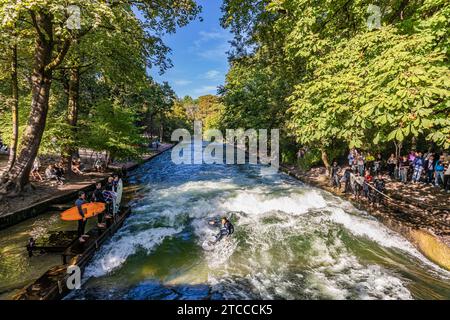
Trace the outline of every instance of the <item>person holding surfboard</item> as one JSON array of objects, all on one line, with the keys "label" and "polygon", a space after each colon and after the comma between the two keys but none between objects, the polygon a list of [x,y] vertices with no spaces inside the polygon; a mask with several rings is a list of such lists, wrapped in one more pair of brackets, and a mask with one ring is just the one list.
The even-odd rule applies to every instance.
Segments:
[{"label": "person holding surfboard", "polygon": [[[93,193],[91,198],[91,202],[95,202],[104,203],[106,204],[106,201],[103,194],[102,186],[101,182],[97,182],[99,183],[96,183],[96,188]],[[97,226],[100,228],[105,228],[106,226],[104,222],[103,224],[103,213],[101,213],[97,216],[98,222]]]},{"label": "person holding surfboard", "polygon": [[109,176],[104,188],[103,195],[107,206],[105,218],[107,219],[111,219],[112,218],[114,197],[115,196],[114,187],[114,178],[113,176]]},{"label": "person holding surfboard", "polygon": [[117,193],[118,186],[119,182],[119,177],[118,175],[114,175],[113,177],[112,186],[113,186],[112,191],[116,192]]},{"label": "person holding surfboard", "polygon": [[82,243],[86,242],[84,238],[89,237],[89,236],[85,234],[85,228],[87,219],[85,217],[84,212],[82,208],[82,205],[86,203],[86,195],[84,191],[80,191],[78,199],[75,201],[75,205],[78,209],[78,213],[81,215],[82,219],[78,220],[78,231],[77,229],[78,237],[80,242]]}]

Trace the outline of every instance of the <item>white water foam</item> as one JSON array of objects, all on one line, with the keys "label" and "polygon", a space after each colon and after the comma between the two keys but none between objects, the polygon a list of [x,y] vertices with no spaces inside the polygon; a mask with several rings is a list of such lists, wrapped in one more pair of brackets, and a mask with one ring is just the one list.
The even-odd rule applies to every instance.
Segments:
[{"label": "white water foam", "polygon": [[87,267],[85,273],[85,277],[99,277],[109,273],[121,266],[126,261],[128,257],[136,253],[139,248],[145,249],[149,253],[155,248],[163,242],[165,238],[176,235],[177,233],[181,232],[181,228],[177,229],[173,228],[153,228],[134,234],[130,234],[127,232],[121,232],[112,238],[96,255],[93,260],[94,262]]},{"label": "white water foam", "polygon": [[279,211],[292,214],[302,214],[307,212],[312,209],[324,208],[327,204],[323,198],[316,190],[308,191],[302,194],[292,193],[285,196],[276,197],[264,194],[264,191],[259,188],[255,188],[255,189],[243,191],[235,197],[224,203],[223,207],[231,211],[241,211],[250,214],[259,214],[268,212]]},{"label": "white water foam", "polygon": [[[289,271],[286,267],[292,258],[294,265],[296,254],[286,244],[283,248],[286,259],[283,263],[276,261],[277,257],[271,252],[274,244],[282,244],[297,234],[305,234],[314,237],[314,229],[319,228],[325,233],[330,232],[332,226],[320,224],[324,218],[336,223],[343,224],[335,218],[339,214],[348,215],[343,211],[329,217],[326,213],[329,208],[327,203],[316,189],[302,194],[288,192],[277,197],[272,195],[268,196],[256,188],[239,194],[224,201],[220,207],[246,213],[239,216],[237,228],[245,228],[248,236],[246,243],[250,248],[246,253],[246,266],[235,266],[237,270],[228,264],[221,272],[220,278],[211,273],[210,280],[215,288],[228,288],[224,291],[242,290],[232,286],[235,281],[225,280],[239,275],[245,277],[253,287],[252,292],[265,299],[273,299],[277,294],[285,298],[293,297],[289,289],[295,285],[286,277]],[[332,248],[333,244],[323,242],[316,255],[308,256],[314,271],[306,273],[310,288],[304,292],[313,298],[317,297],[337,299],[355,298],[362,299],[410,299],[411,296],[403,280],[376,265],[362,266],[352,253],[346,250],[344,244],[337,239],[334,244],[336,248]],[[368,234],[382,245],[403,249],[411,249],[405,240],[394,234],[385,234],[386,230],[380,227],[380,223],[362,217],[357,221],[361,224],[352,226],[358,230],[365,230],[359,236]],[[208,252],[207,260],[212,270],[221,265],[216,256]],[[313,217],[300,217],[306,213],[327,208],[321,215],[321,219],[314,221]],[[229,298],[247,298],[253,296],[241,293],[241,295],[230,294]],[[277,266],[277,272],[268,271],[275,265]],[[266,218],[272,218],[269,223],[263,223]],[[228,251],[226,261],[229,261],[230,256]],[[382,243],[385,237],[390,238]]]},{"label": "white water foam", "polygon": [[306,291],[313,298],[342,299],[354,298],[359,299],[411,299],[411,295],[404,280],[377,265],[362,265],[358,260],[345,246],[339,238],[334,238],[332,243],[326,241],[322,238],[318,237],[314,239],[310,259],[310,267],[312,271],[307,274],[306,279],[308,285]]},{"label": "white water foam", "polygon": [[[87,270],[86,275],[98,277],[114,271],[141,247],[151,253],[164,239],[185,230],[187,220],[193,229],[199,245],[218,231],[208,225],[207,219],[232,213],[237,235],[222,241],[211,251],[204,251],[201,257],[192,257],[202,259],[209,269],[208,280],[214,291],[220,292],[224,297],[248,299],[258,297],[266,299],[280,298],[297,299],[301,291],[303,298],[356,299],[411,299],[407,280],[380,265],[364,264],[340,239],[339,227],[342,226],[356,237],[364,237],[388,249],[398,249],[430,265],[434,265],[423,257],[409,242],[374,219],[354,209],[348,202],[336,203],[337,200],[316,189],[301,185],[274,181],[274,185],[257,185],[247,184],[248,178],[241,179],[237,177],[232,180],[228,179],[209,181],[191,181],[174,186],[149,190],[139,199],[133,202],[133,215],[128,219],[125,227],[101,250]],[[143,230],[138,227],[162,220],[166,227]],[[296,241],[304,241],[306,245],[299,247],[295,246]]]},{"label": "white water foam", "polygon": [[440,276],[447,278],[450,278],[450,272],[447,271],[434,264],[425,257],[407,240],[383,225],[374,218],[367,216],[358,216],[349,214],[340,208],[332,207],[328,210],[332,213],[328,218],[334,222],[342,225],[354,235],[360,237],[366,237],[384,247],[389,248],[394,248],[399,249],[407,253],[421,261],[423,263],[429,266],[435,271],[439,272]]}]

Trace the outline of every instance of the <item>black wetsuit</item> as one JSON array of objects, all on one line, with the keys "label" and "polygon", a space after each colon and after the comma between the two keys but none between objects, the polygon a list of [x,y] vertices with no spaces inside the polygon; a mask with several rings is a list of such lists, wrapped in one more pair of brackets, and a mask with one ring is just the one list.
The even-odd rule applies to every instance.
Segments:
[{"label": "black wetsuit", "polygon": [[92,201],[97,202],[106,203],[106,201],[103,195],[103,191],[100,189],[95,189],[95,190],[92,195]]},{"label": "black wetsuit", "polygon": [[234,227],[231,223],[230,221],[226,221],[224,225],[222,226],[221,227],[219,232],[217,236],[216,237],[216,242],[220,241],[224,236],[228,236],[232,234],[234,231]]},{"label": "black wetsuit", "polygon": [[[93,202],[98,202],[107,204],[106,203],[106,201],[103,195],[103,191],[100,189],[95,189],[95,190],[92,195],[92,198],[91,198]],[[101,213],[97,216],[98,222],[98,223],[102,223],[103,219],[103,213]]]},{"label": "black wetsuit", "polygon": [[383,200],[383,195],[380,193],[383,193],[385,190],[385,182],[384,180],[380,178],[380,179],[377,178],[374,183],[375,183],[375,189],[379,192],[376,192],[375,198],[375,202],[381,204]]},{"label": "black wetsuit", "polygon": [[105,191],[113,191],[113,182],[107,182],[105,186]]}]

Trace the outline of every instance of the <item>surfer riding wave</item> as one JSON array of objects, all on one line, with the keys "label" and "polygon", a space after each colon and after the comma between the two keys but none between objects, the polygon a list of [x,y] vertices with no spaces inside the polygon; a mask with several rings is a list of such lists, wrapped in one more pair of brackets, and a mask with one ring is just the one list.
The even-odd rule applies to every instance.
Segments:
[{"label": "surfer riding wave", "polygon": [[[215,236],[215,240],[214,243],[216,243],[223,239],[225,237],[227,237],[232,236],[230,235],[234,233],[234,227],[227,217],[222,217],[220,221],[220,227],[219,233]],[[219,225],[219,221],[210,221],[209,223],[214,226],[215,226]]]}]

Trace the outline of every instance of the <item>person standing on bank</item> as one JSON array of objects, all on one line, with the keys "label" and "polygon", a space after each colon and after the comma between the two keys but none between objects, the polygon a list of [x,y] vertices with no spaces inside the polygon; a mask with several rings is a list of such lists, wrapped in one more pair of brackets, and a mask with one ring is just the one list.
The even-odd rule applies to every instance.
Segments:
[{"label": "person standing on bank", "polygon": [[[91,201],[94,202],[105,203],[105,207],[106,205],[106,201],[103,194],[102,186],[101,182],[99,182],[96,184],[96,188],[92,195]],[[98,218],[98,222],[97,226],[100,228],[105,228],[106,226],[104,222],[103,224],[103,213],[101,213],[97,216]]]},{"label": "person standing on bank", "polygon": [[422,153],[420,152],[418,152],[412,164],[413,164],[414,171],[412,179],[413,183],[417,183],[420,182],[421,176],[424,166],[424,160],[422,157]]},{"label": "person standing on bank", "polygon": [[340,168],[335,160],[331,168],[331,185],[339,190],[340,190],[341,186],[340,181],[338,174]]},{"label": "person standing on bank", "polygon": [[85,228],[87,219],[85,217],[84,212],[82,208],[82,205],[86,203],[86,195],[84,191],[80,191],[78,199],[75,201],[75,205],[78,209],[78,211],[82,219],[78,220],[78,228],[77,232],[80,243],[84,243],[85,242],[85,238],[90,236],[85,234]]},{"label": "person standing on bank", "polygon": [[105,185],[103,195],[106,202],[106,213],[105,217],[106,219],[110,219],[112,218],[113,208],[113,203],[114,187],[114,177],[110,176],[107,181]]},{"label": "person standing on bank", "polygon": [[391,154],[387,161],[387,166],[389,177],[392,179],[394,179],[395,175],[395,169],[397,164],[397,160],[394,154]]},{"label": "person standing on bank", "polygon": [[112,186],[112,191],[116,192],[117,194],[119,182],[120,179],[118,175],[114,175],[113,177]]},{"label": "person standing on bank", "polygon": [[114,178],[113,176],[109,176],[105,186],[105,191],[115,191],[113,190],[114,188]]}]

